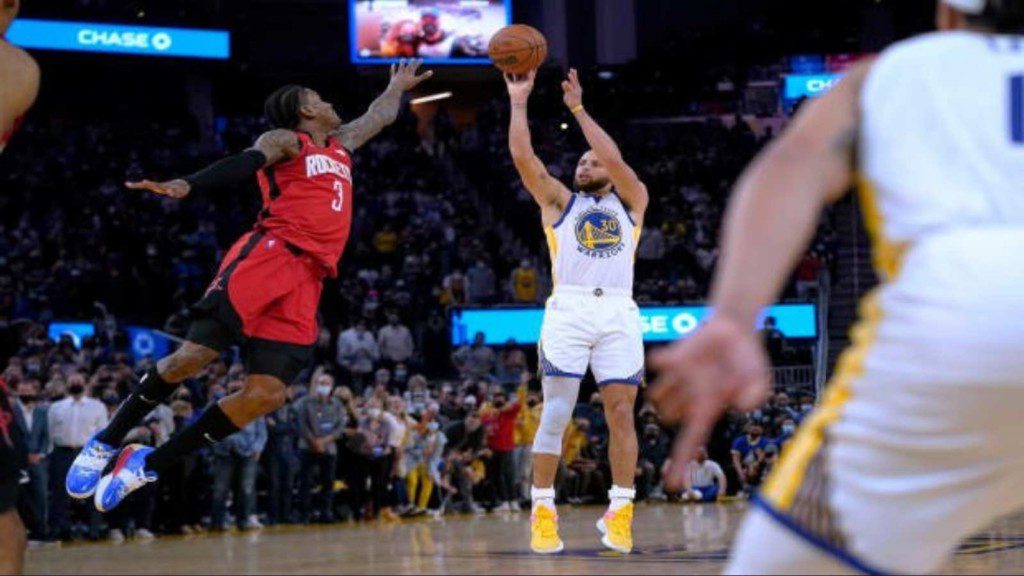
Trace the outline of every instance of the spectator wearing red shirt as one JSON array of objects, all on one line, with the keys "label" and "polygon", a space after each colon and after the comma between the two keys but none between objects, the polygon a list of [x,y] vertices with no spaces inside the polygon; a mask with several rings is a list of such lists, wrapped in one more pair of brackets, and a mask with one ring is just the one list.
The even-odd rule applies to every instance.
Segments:
[{"label": "spectator wearing red shirt", "polygon": [[492,453],[491,462],[497,494],[498,512],[519,511],[519,504],[515,497],[515,425],[520,406],[519,401],[509,404],[507,395],[500,390],[494,394],[491,404],[493,408],[483,415],[483,422],[488,431],[488,447]]},{"label": "spectator wearing red shirt", "polygon": [[810,251],[802,260],[799,264],[795,273],[796,279],[796,288],[800,298],[804,298],[808,297],[812,290],[816,289],[819,274],[822,264],[821,259],[816,252]]}]

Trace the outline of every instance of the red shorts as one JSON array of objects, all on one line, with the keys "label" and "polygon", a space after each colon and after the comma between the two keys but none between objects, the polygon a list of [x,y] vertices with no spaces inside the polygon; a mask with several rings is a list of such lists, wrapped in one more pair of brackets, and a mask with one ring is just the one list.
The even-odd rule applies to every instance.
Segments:
[{"label": "red shorts", "polygon": [[[252,339],[311,347],[318,337],[317,312],[324,278],[326,274],[324,267],[298,249],[266,232],[255,231],[242,236],[225,256],[217,275],[203,298],[194,308],[198,315],[206,314],[234,329],[238,333],[233,335],[236,341]],[[229,342],[196,342],[221,350]]]}]

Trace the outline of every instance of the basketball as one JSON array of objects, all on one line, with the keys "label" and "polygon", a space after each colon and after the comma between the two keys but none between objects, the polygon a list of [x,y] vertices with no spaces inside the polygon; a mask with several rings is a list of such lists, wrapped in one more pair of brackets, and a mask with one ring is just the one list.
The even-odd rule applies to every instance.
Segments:
[{"label": "basketball", "polygon": [[488,54],[494,65],[503,72],[514,74],[524,74],[541,66],[547,57],[547,41],[543,34],[531,26],[520,24],[513,24],[498,31],[492,38],[488,47]]}]

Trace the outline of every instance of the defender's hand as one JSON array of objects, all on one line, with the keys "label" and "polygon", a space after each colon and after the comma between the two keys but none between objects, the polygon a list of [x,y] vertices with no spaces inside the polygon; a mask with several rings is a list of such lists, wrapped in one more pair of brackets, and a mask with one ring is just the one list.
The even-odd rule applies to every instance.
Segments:
[{"label": "defender's hand", "polygon": [[526,104],[533,89],[536,76],[536,70],[532,70],[524,75],[503,74],[512,104]]},{"label": "defender's hand", "polygon": [[177,199],[185,198],[190,193],[191,187],[184,179],[176,179],[164,182],[157,182],[149,180],[144,180],[136,182],[127,182],[125,187],[135,190],[147,190],[157,194],[166,196]]},{"label": "defender's hand", "polygon": [[686,467],[699,447],[703,445],[720,416],[730,408],[746,411],[756,408],[765,401],[770,388],[769,362],[761,343],[751,327],[742,325],[724,316],[715,316],[687,340],[677,342],[650,355],[650,366],[660,374],[649,396],[663,422],[670,424],[685,423],[674,444],[670,463],[663,472],[667,490],[677,490],[685,485]]},{"label": "defender's hand", "polygon": [[433,71],[427,71],[417,77],[416,73],[423,61],[422,59],[403,59],[397,64],[392,64],[390,74],[390,84],[397,87],[402,91],[408,91],[414,88],[421,83],[433,76]]},{"label": "defender's hand", "polygon": [[563,100],[565,104],[570,110],[582,105],[583,90],[579,81],[576,68],[571,68],[565,81],[561,84],[563,91]]}]

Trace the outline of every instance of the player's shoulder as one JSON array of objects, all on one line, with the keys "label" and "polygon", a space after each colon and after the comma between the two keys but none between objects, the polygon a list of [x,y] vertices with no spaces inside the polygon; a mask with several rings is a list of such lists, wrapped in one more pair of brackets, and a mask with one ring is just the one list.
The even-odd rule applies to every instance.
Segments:
[{"label": "player's shoulder", "polygon": [[915,77],[946,69],[956,61],[968,61],[980,50],[985,50],[988,42],[983,35],[962,31],[944,31],[923,34],[895,43],[882,51],[872,64],[869,79],[899,80],[900,78]]}]

